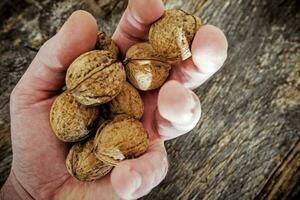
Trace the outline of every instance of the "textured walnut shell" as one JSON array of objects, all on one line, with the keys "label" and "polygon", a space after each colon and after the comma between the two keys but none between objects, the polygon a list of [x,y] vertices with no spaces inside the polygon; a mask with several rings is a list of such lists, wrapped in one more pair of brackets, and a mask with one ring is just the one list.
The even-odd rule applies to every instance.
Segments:
[{"label": "textured walnut shell", "polygon": [[74,144],[70,150],[66,159],[66,165],[68,172],[79,180],[84,181],[92,181],[100,178],[104,176],[110,172],[112,168],[113,167],[104,163],[96,157],[93,151],[94,143],[94,138],[90,138],[89,140],[82,144],[83,143],[78,143]]},{"label": "textured walnut shell", "polygon": [[126,72],[128,80],[138,89],[145,91],[156,89],[160,87],[164,83],[168,77],[169,71],[171,68],[171,64],[166,61],[166,59],[157,54],[149,43],[137,43],[129,48],[126,54],[125,65]]},{"label": "textured walnut shell", "polygon": [[80,104],[76,102],[74,98],[69,91],[65,91],[57,97],[52,106],[50,113],[50,123],[53,131],[58,138],[63,141],[68,142],[73,142],[82,140],[88,137],[89,133],[93,126],[93,123],[96,119],[98,115],[98,109],[94,107],[88,107]]},{"label": "textured walnut shell", "polygon": [[85,105],[99,105],[107,102],[113,99],[122,89],[126,76],[124,68],[121,62],[118,62],[114,57],[109,51],[99,50],[94,50],[81,55],[69,66],[66,76],[66,85],[67,87],[78,102]]},{"label": "textured walnut shell", "polygon": [[161,55],[171,60],[179,60],[181,57],[183,61],[191,56],[190,47],[192,43],[194,37],[197,31],[201,25],[201,20],[197,17],[189,14],[181,10],[166,10],[163,16],[159,20],[152,24],[149,33],[149,41],[153,48]]},{"label": "textured walnut shell", "polygon": [[119,57],[119,49],[115,42],[103,32],[98,32],[97,37],[96,49],[101,50],[105,50],[109,51],[113,54],[116,59]]},{"label": "textured walnut shell", "polygon": [[104,162],[111,165],[116,165],[119,161],[124,159],[135,158],[145,153],[149,145],[149,141],[147,132],[144,128],[141,122],[137,120],[124,115],[115,117],[112,121],[102,125],[97,131],[94,144],[95,144],[95,153],[97,157]]},{"label": "textured walnut shell", "polygon": [[125,83],[121,92],[111,101],[109,103],[110,110],[113,115],[124,114],[126,114],[136,119],[140,119],[142,116],[144,111],[144,107],[143,102],[139,93],[130,83],[126,82]]}]

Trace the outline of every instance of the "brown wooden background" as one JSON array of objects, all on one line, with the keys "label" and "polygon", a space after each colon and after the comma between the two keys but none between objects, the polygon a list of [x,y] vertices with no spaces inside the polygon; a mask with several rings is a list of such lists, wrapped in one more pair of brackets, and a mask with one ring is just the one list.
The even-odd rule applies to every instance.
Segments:
[{"label": "brown wooden background", "polygon": [[[202,101],[203,113],[202,120],[190,134],[165,143],[169,154],[170,170],[165,180],[143,199],[291,199],[299,192],[300,184],[300,75],[300,6],[298,0],[186,0],[164,0],[168,8],[181,8],[202,18],[205,22],[219,26],[227,35],[229,43],[229,57],[224,67],[208,82],[195,91]],[[0,184],[4,182],[9,171],[11,159],[11,153],[9,123],[9,94],[31,61],[40,45],[55,33],[73,10],[84,9],[93,13],[104,31],[111,35],[128,1],[116,0],[67,0],[63,1],[39,0],[1,0],[0,5],[0,150]]]}]

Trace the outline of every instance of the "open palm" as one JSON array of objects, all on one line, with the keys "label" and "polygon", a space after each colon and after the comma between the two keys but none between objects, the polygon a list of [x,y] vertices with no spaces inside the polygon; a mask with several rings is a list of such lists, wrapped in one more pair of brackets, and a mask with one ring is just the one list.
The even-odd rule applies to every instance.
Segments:
[{"label": "open palm", "polygon": [[[183,62],[174,64],[169,80],[159,91],[154,91],[142,93],[145,106],[145,111],[142,121],[150,136],[150,147],[146,154],[137,159],[123,161],[115,167],[111,174],[99,180],[92,182],[80,182],[68,174],[65,165],[65,160],[68,150],[65,143],[58,140],[52,132],[49,122],[49,114],[50,108],[55,98],[64,84],[64,77],[67,68],[72,61],[81,54],[94,48],[98,29],[95,19],[88,13],[84,11],[75,11],[58,33],[44,44],[15,88],[11,96],[11,123],[13,154],[13,162],[10,178],[24,190],[19,193],[37,199],[99,199],[138,198],[148,193],[154,187],[159,184],[166,175],[168,166],[167,156],[163,141],[174,138],[190,131],[199,120],[201,111],[199,100],[195,94],[187,88],[195,88],[201,84],[220,68],[227,56],[227,41],[222,32],[214,26],[208,25],[202,26],[196,34],[192,47],[193,57]],[[131,0],[113,37],[114,41],[118,44],[123,54],[132,45],[137,42],[146,41],[149,29],[149,25],[158,19],[163,13],[164,9],[161,0]],[[153,8],[147,10],[143,9],[145,6]]]}]

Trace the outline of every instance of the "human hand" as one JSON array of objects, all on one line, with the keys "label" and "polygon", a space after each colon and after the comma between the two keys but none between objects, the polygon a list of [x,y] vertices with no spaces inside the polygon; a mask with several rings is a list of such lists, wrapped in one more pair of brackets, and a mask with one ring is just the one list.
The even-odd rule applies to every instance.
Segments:
[{"label": "human hand", "polygon": [[[163,141],[177,137],[193,129],[200,117],[201,110],[199,99],[189,88],[196,88],[206,80],[221,67],[227,56],[227,42],[223,33],[214,26],[205,25],[200,28],[195,37],[192,47],[192,58],[182,62],[174,64],[170,77],[170,81],[164,84],[160,90],[141,93],[145,106],[145,111],[142,121],[150,136],[150,147],[146,154],[136,159],[122,161],[119,165],[114,168],[110,175],[93,182],[81,182],[68,174],[65,165],[65,160],[68,150],[65,144],[57,139],[52,132],[49,122],[49,112],[52,104],[64,83],[64,78],[67,68],[72,61],[81,54],[94,48],[98,29],[95,19],[85,11],[75,11],[56,35],[46,42],[41,48],[25,73],[13,91],[11,97],[11,126],[13,153],[13,160],[11,174],[6,184],[13,188],[20,196],[38,199],[115,199],[119,197],[129,199],[138,198],[146,194],[163,180],[167,172],[168,165],[167,156]],[[161,0],[131,0],[113,36],[113,40],[118,44],[123,54],[134,43],[146,40],[150,25],[162,15],[164,10]],[[153,9],[143,9],[149,6]]]}]

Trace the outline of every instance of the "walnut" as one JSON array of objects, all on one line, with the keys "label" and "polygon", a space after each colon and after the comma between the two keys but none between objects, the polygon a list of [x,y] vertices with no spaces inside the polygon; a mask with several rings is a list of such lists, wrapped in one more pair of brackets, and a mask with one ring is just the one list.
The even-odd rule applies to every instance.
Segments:
[{"label": "walnut", "polygon": [[169,71],[171,68],[171,64],[166,61],[166,59],[157,54],[149,43],[137,43],[129,48],[126,54],[126,58],[124,62],[127,76],[128,79],[137,89],[145,91],[156,89],[158,88],[165,82],[169,75]]},{"label": "walnut", "polygon": [[100,178],[104,176],[109,173],[112,169],[112,166],[106,164],[101,161],[102,160],[97,159],[93,151],[94,146],[93,139],[94,138],[90,138],[89,140],[83,143],[77,143],[73,145],[68,154],[66,161],[66,165],[68,172],[79,180],[84,181],[92,181]]},{"label": "walnut", "polygon": [[191,56],[190,47],[197,31],[201,25],[201,20],[197,17],[189,14],[181,10],[166,10],[163,16],[159,20],[152,24],[149,33],[149,41],[155,51],[166,58],[172,60],[179,60],[181,57],[184,61]]},{"label": "walnut", "polygon": [[101,50],[105,50],[109,51],[113,54],[116,59],[119,58],[119,49],[116,43],[109,37],[103,32],[98,32],[97,37],[96,49]]},{"label": "walnut", "polygon": [[130,83],[126,82],[125,83],[121,92],[111,101],[109,103],[110,110],[113,115],[124,114],[126,114],[136,119],[140,119],[142,116],[144,111],[144,107],[143,102],[139,93]]},{"label": "walnut", "polygon": [[65,91],[57,97],[52,106],[50,113],[50,123],[53,131],[58,138],[63,141],[68,142],[73,142],[82,140],[89,136],[91,130],[94,122],[97,118],[98,114],[98,109],[95,107],[89,107],[79,104],[74,98],[69,91]]},{"label": "walnut", "polygon": [[82,104],[87,105],[97,105],[105,103],[111,100],[118,95],[121,90],[123,85],[126,78],[125,71],[122,63],[118,61],[114,58],[113,54],[108,51],[101,50],[94,50],[81,55],[72,63],[68,69],[66,76],[66,85],[68,90],[70,90],[75,99]]},{"label": "walnut", "polygon": [[135,158],[143,154],[147,151],[149,145],[149,141],[148,134],[141,122],[128,116],[124,115],[121,115],[114,118],[113,120],[102,125],[97,131],[94,143],[95,145],[95,153],[98,159],[102,160],[105,163],[112,165],[116,165],[120,161],[124,159]]}]

